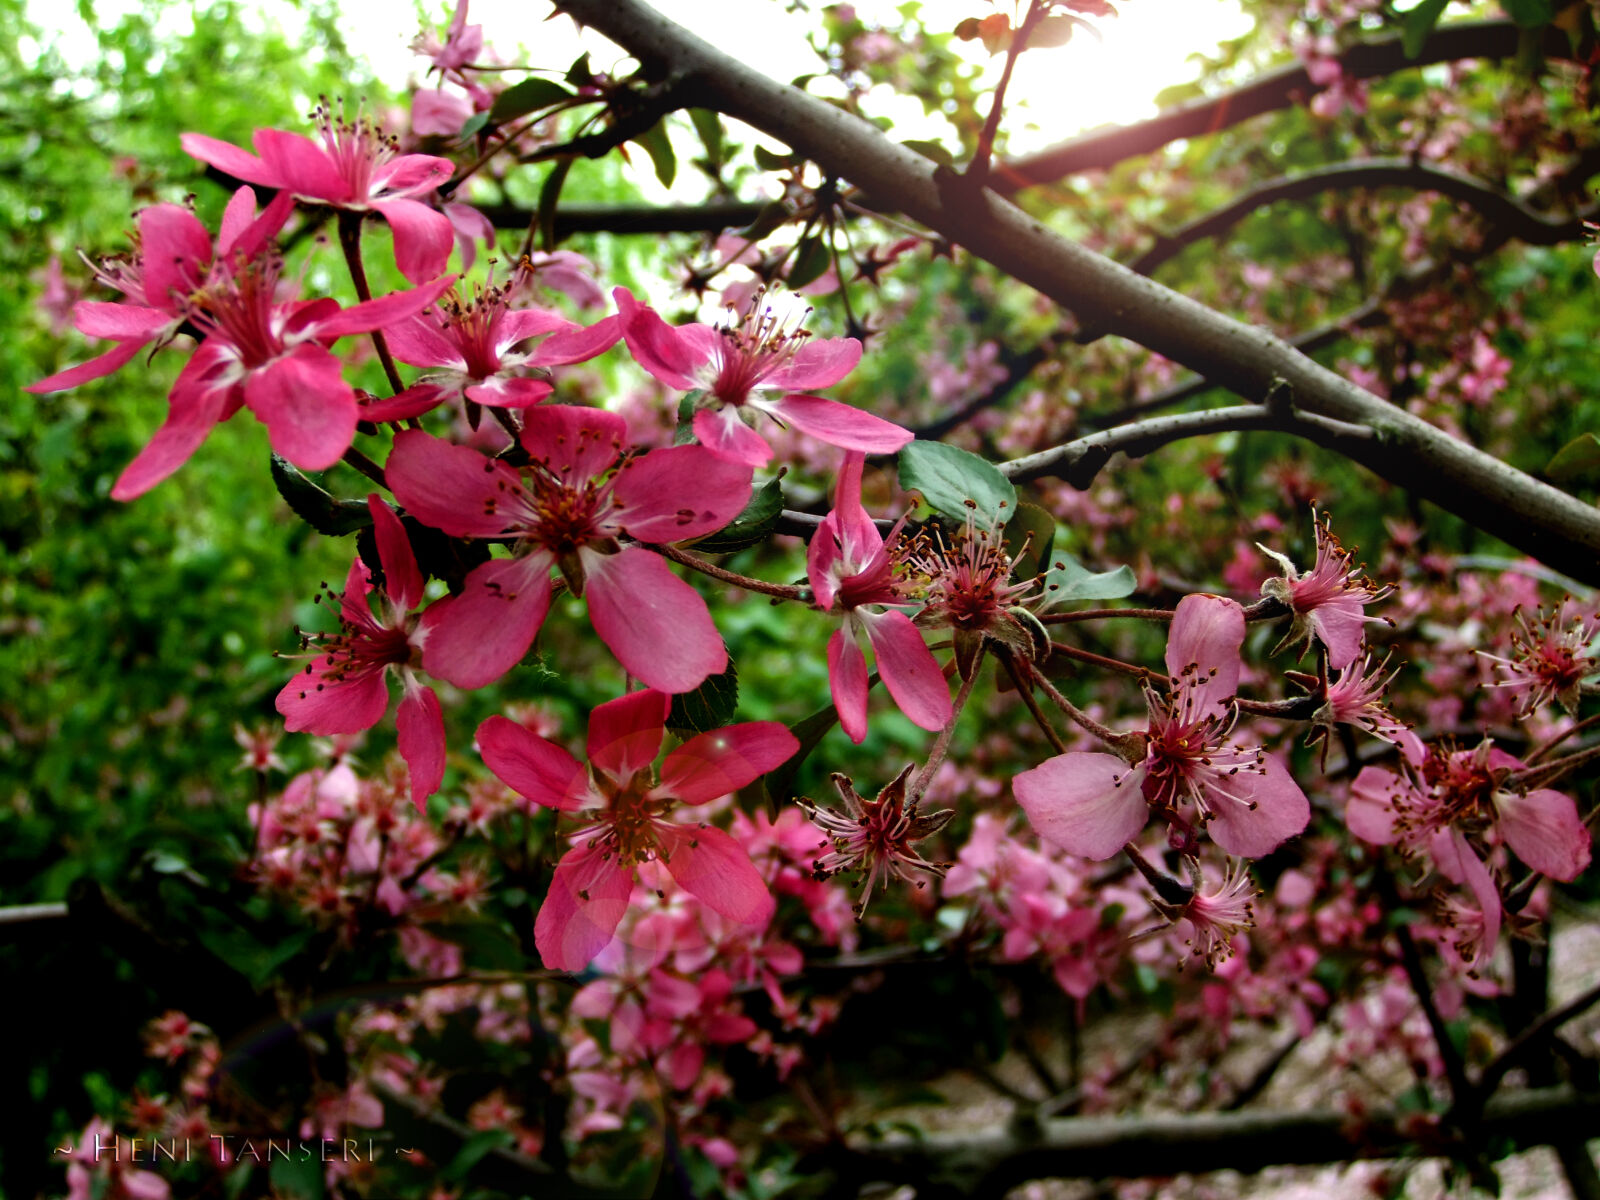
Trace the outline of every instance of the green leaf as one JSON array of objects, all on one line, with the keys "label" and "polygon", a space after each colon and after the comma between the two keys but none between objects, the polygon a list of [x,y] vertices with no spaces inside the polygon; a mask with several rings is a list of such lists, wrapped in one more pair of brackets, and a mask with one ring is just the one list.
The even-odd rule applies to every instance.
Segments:
[{"label": "green leaf", "polygon": [[1059,553],[1052,556],[1052,565],[1045,577],[1043,602],[1048,606],[1071,600],[1097,600],[1122,598],[1132,593],[1136,587],[1136,578],[1129,566],[1123,565],[1111,571],[1096,573],[1088,570],[1070,555]]},{"label": "green leaf", "polygon": [[756,163],[763,171],[777,171],[790,169],[801,160],[795,154],[780,154],[770,150],[763,146],[757,145],[753,152]]},{"label": "green leaf", "polygon": [[899,453],[899,477],[902,488],[919,492],[927,503],[938,512],[963,520],[970,514],[991,526],[1004,524],[1016,509],[1015,487],[995,466],[977,455],[944,443],[913,440]]},{"label": "green leaf", "polygon": [[540,77],[530,77],[506,90],[497,97],[489,113],[489,119],[498,125],[529,114],[574,99],[574,94],[553,81]]},{"label": "green leaf", "polygon": [[689,116],[706,150],[708,162],[715,167],[723,163],[724,147],[723,132],[719,115],[711,110],[700,108],[691,108],[689,112]]},{"label": "green leaf", "polygon": [[537,203],[537,222],[542,247],[547,251],[554,250],[556,245],[555,220],[560,195],[575,159],[565,158],[552,165],[541,186]]},{"label": "green leaf", "polygon": [[913,139],[900,142],[901,145],[938,164],[952,169],[956,166],[954,157],[949,149],[936,140]]},{"label": "green leaf", "polygon": [[814,235],[802,239],[798,245],[794,260],[789,269],[786,281],[790,291],[797,291],[822,276],[831,264],[831,250],[822,237]]},{"label": "green leaf", "polygon": [[743,511],[728,525],[693,544],[696,550],[711,553],[731,553],[765,542],[776,526],[783,508],[783,495],[780,484],[781,476],[773,479],[756,491]]},{"label": "green leaf", "polygon": [[[776,815],[780,806],[787,803],[794,795],[794,781],[804,760],[838,721],[837,709],[830,704],[791,726],[790,730],[799,743],[799,748],[790,759],[764,776],[762,782],[767,795],[771,812]],[[869,690],[878,680],[875,672],[869,679]]]},{"label": "green leaf", "polygon": [[1593,433],[1584,433],[1566,444],[1555,454],[1545,468],[1545,474],[1552,479],[1562,482],[1590,477],[1600,474],[1600,437]]},{"label": "green leaf", "polygon": [[492,1128],[474,1132],[462,1142],[460,1149],[441,1174],[441,1179],[452,1183],[464,1181],[479,1162],[493,1151],[510,1148],[515,1140],[510,1131],[502,1128]]},{"label": "green leaf", "polygon": [[1549,0],[1501,0],[1502,6],[1517,26],[1522,29],[1538,29],[1550,24],[1554,18],[1553,7]]},{"label": "green leaf", "polygon": [[708,676],[701,685],[690,692],[674,695],[666,722],[666,727],[687,737],[722,727],[730,723],[737,709],[738,697],[738,680],[736,666],[730,656],[726,669],[722,673]]},{"label": "green leaf", "polygon": [[788,221],[794,215],[782,201],[775,200],[765,206],[751,224],[738,232],[738,236],[752,242],[761,240],[774,232]]},{"label": "green leaf", "polygon": [[1051,556],[1055,531],[1055,520],[1044,508],[1022,501],[1004,529],[1005,551],[1016,560],[1013,566],[1012,578],[1019,581],[1029,580],[1037,576]]},{"label": "green leaf", "polygon": [[470,141],[487,126],[489,119],[489,112],[478,112],[469,117],[462,127],[457,137],[460,142],[465,143]]},{"label": "green leaf", "polygon": [[372,525],[372,519],[367,504],[363,502],[337,499],[277,454],[273,454],[271,460],[271,474],[279,493],[297,515],[315,530],[328,536],[344,536]]},{"label": "green leaf", "polygon": [[1402,45],[1406,57],[1414,59],[1418,57],[1428,37],[1440,18],[1450,0],[1423,0],[1403,16]]},{"label": "green leaf", "polygon": [[676,174],[676,157],[670,139],[665,121],[658,123],[645,133],[630,139],[645,149],[652,161],[658,181],[665,187],[671,186]]}]

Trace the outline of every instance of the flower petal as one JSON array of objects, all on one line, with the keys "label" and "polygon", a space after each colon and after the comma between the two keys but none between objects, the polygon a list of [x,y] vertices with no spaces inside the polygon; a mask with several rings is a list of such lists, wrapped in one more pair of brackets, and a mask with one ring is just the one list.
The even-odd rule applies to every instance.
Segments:
[{"label": "flower petal", "polygon": [[147,343],[148,339],[122,341],[102,355],[25,386],[22,390],[32,394],[42,394],[74,388],[82,384],[111,374],[133,359]]},{"label": "flower petal", "polygon": [[629,673],[654,689],[676,694],[695,689],[710,675],[721,672],[727,664],[726,649],[701,595],[672,572],[665,561],[649,551],[631,546],[614,555],[602,555],[584,547],[579,553],[588,579],[586,593],[594,629]]},{"label": "flower petal", "polygon": [[189,156],[216,168],[241,181],[280,188],[283,182],[273,170],[259,158],[234,145],[199,133],[185,133],[180,136],[180,146]]},{"label": "flower petal", "polygon": [[1240,857],[1259,858],[1270,853],[1286,840],[1304,831],[1310,819],[1309,802],[1284,765],[1276,756],[1268,754],[1263,759],[1261,772],[1245,769],[1231,775],[1220,772],[1211,793],[1225,789],[1233,799],[1220,798],[1209,806],[1213,816],[1206,827],[1213,841],[1230,853]]},{"label": "flower petal", "polygon": [[739,790],[789,760],[799,749],[799,742],[784,725],[774,722],[749,722],[701,733],[668,754],[662,766],[657,793],[674,797],[685,805],[702,804]]},{"label": "flower petal", "polygon": [[163,425],[121,474],[111,492],[112,498],[121,501],[134,499],[168,477],[188,460],[227,411],[231,388],[210,386],[203,378],[218,357],[202,346],[181,372],[169,397],[169,411]]},{"label": "flower petal", "polygon": [[1183,598],[1178,605],[1172,622],[1165,659],[1168,673],[1176,686],[1186,687],[1195,716],[1220,715],[1226,702],[1236,694],[1240,665],[1240,653],[1245,635],[1245,622],[1242,608],[1234,601],[1210,594],[1191,594]]},{"label": "flower petal", "polygon": [[441,785],[446,763],[446,739],[441,707],[434,690],[419,683],[407,674],[404,694],[397,713],[398,748],[409,770],[411,798],[419,813],[424,812],[427,800]]},{"label": "flower petal", "polygon": [[600,409],[569,405],[548,405],[525,412],[521,443],[534,459],[546,465],[566,485],[578,487],[611,469],[628,446],[627,422],[621,415]]},{"label": "flower petal", "polygon": [[868,674],[864,656],[851,629],[843,627],[834,631],[828,645],[828,659],[831,697],[842,729],[854,743],[859,744],[865,739],[867,728]]},{"label": "flower petal", "polygon": [[595,798],[586,768],[564,749],[503,716],[496,715],[489,718],[478,727],[476,740],[484,762],[500,780],[529,800],[542,806],[562,811],[574,811]]},{"label": "flower petal", "polygon": [[524,657],[536,636],[551,604],[550,556],[538,553],[517,559],[498,559],[479,565],[467,576],[462,593],[434,603],[422,616],[423,668],[431,675],[464,688],[482,687],[501,677]]},{"label": "flower petal", "polygon": [[665,543],[698,537],[722,528],[739,515],[751,497],[751,472],[746,466],[717,457],[700,446],[681,446],[658,449],[627,462],[618,473],[613,494],[619,506],[614,519],[627,535],[642,542]]},{"label": "flower petal", "polygon": [[395,513],[375,492],[368,496],[369,510],[373,518],[379,558],[384,570],[386,595],[399,610],[408,611],[422,601],[424,584],[410,541],[403,524]]},{"label": "flower petal", "polygon": [[1112,857],[1145,828],[1149,807],[1142,793],[1144,766],[1133,768],[1118,755],[1072,752],[1054,757],[1012,779],[1013,792],[1035,831],[1046,840],[1070,853],[1100,861]]},{"label": "flower petal", "polygon": [[507,498],[521,494],[521,478],[513,468],[489,459],[475,450],[443,441],[419,430],[406,430],[397,435],[384,471],[393,494],[407,510],[425,524],[454,537],[494,537],[507,531],[509,518],[500,510]]},{"label": "flower petal", "polygon": [[385,716],[389,702],[384,666],[353,669],[348,657],[321,653],[285,684],[276,697],[275,707],[284,718],[287,732],[307,732],[322,736],[356,733],[369,729]]},{"label": "flower petal", "polygon": [[658,380],[679,391],[690,391],[701,387],[693,372],[707,358],[703,349],[681,335],[680,331],[670,326],[651,308],[638,302],[627,288],[617,287],[613,292],[624,326],[624,335],[630,352],[641,367]]},{"label": "flower petal", "polygon": [[716,407],[703,408],[695,413],[692,422],[694,434],[702,446],[717,457],[752,468],[764,466],[771,458],[773,453],[767,441],[747,425],[741,417],[742,408],[730,404]]},{"label": "flower petal", "polygon": [[766,926],[775,912],[775,902],[764,881],[744,849],[729,834],[711,826],[687,827],[658,823],[657,830],[662,848],[663,861],[678,884],[721,916],[742,925]]},{"label": "flower petal", "polygon": [[360,413],[351,388],[343,381],[340,361],[316,343],[304,343],[266,367],[252,372],[243,383],[246,404],[267,427],[273,449],[289,462],[309,470],[322,470],[336,463],[352,443]]},{"label": "flower petal", "polygon": [[317,322],[314,335],[320,339],[330,339],[387,328],[419,313],[442,295],[455,280],[455,276],[444,276],[406,291],[395,292],[355,304]]},{"label": "flower petal", "polygon": [[1494,803],[1499,815],[1498,827],[1506,843],[1522,862],[1544,875],[1567,883],[1575,879],[1590,865],[1592,836],[1578,814],[1575,802],[1570,795],[1551,789],[1536,789],[1522,796],[1505,790],[1495,794]]},{"label": "flower petal", "polygon": [[942,730],[954,715],[948,685],[940,668],[917,628],[906,614],[892,610],[876,614],[857,609],[856,615],[863,625],[874,651],[878,671],[891,696],[904,714],[918,727],[932,731]]},{"label": "flower petal", "polygon": [[459,344],[444,332],[436,321],[427,316],[419,315],[389,323],[384,330],[386,340],[393,355],[397,360],[412,366],[446,368],[464,371],[468,365]]},{"label": "flower petal", "polygon": [[778,400],[759,404],[805,434],[832,445],[868,453],[883,454],[896,452],[915,437],[910,431],[884,419],[842,403],[813,395],[790,395]]},{"label": "flower petal", "polygon": [[647,771],[659,753],[664,735],[664,724],[670,708],[670,697],[652,688],[630,693],[601,705],[591,711],[586,745],[591,764],[604,771],[619,783],[625,783],[639,772]]},{"label": "flower petal", "polygon": [[381,214],[391,226],[397,267],[405,278],[416,284],[432,280],[444,273],[454,244],[454,233],[448,218],[442,213],[418,201],[404,198],[391,198],[372,201],[370,207]]},{"label": "flower petal", "polygon": [[1395,798],[1409,787],[1394,772],[1381,768],[1369,766],[1363,768],[1352,783],[1345,814],[1346,823],[1351,833],[1364,841],[1379,845],[1393,844],[1397,839]]},{"label": "flower petal", "polygon": [[[266,178],[237,177],[249,182],[268,183],[300,196],[337,205],[366,198],[353,196],[349,182],[323,147],[305,135],[276,129],[258,129],[251,141],[265,168]],[[227,170],[223,163],[202,159]]]},{"label": "flower petal", "polygon": [[202,280],[203,273],[212,256],[211,235],[191,210],[176,204],[158,204],[142,210],[138,220],[143,272],[143,284],[146,303],[174,312]]},{"label": "flower petal", "polygon": [[535,921],[535,944],[546,968],[575,972],[583,970],[609,943],[627,910],[634,882],[634,869],[620,865],[614,856],[592,846],[572,848],[557,865],[548,892]]},{"label": "flower petal", "polygon": [[841,381],[858,365],[863,353],[862,343],[854,338],[812,339],[803,344],[789,363],[771,372],[763,381],[762,386],[779,390],[806,390],[827,388]]}]

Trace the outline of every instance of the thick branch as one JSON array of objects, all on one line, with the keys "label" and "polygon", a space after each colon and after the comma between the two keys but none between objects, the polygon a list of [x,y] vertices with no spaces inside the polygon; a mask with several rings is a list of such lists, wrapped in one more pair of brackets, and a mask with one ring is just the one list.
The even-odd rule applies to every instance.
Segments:
[{"label": "thick branch", "polygon": [[913,150],[897,145],[866,121],[764,76],[676,26],[637,0],[563,0],[561,7],[638,55],[645,55],[694,81],[700,100],[750,124],[817,162],[822,169],[893,203],[902,211],[1076,312],[1091,316],[1096,325],[1146,345],[1247,399],[1259,400],[1287,389],[1297,410],[1375,429],[1380,436],[1341,449],[1348,457],[1559,569],[1586,581],[1600,581],[1600,513],[1387,403],[1304,357],[1271,333],[1236,322],[1061,237],[988,190],[974,195]]},{"label": "thick branch", "polygon": [[1055,475],[1082,489],[1087,487],[1116,452],[1137,458],[1173,442],[1192,437],[1231,431],[1266,430],[1289,433],[1348,454],[1354,445],[1371,437],[1370,428],[1347,426],[1311,415],[1262,405],[1244,405],[1153,418],[1091,434],[1053,448],[1000,464],[999,469],[1011,480],[1019,482]]},{"label": "thick branch", "polygon": [[1258,209],[1280,201],[1311,198],[1338,189],[1393,187],[1436,192],[1464,203],[1506,236],[1532,244],[1547,245],[1570,239],[1582,233],[1577,221],[1548,218],[1482,180],[1461,173],[1400,158],[1372,158],[1314,168],[1265,182],[1220,208],[1158,240],[1157,244],[1129,264],[1131,269],[1147,276],[1192,243],[1221,234]]},{"label": "thick branch", "polygon": [[[717,232],[749,226],[767,208],[767,202],[714,201],[702,204],[658,206],[642,205],[561,205],[554,215],[554,237],[559,241],[574,235],[591,233],[652,234],[683,232]],[[535,216],[533,210],[513,204],[477,204],[477,208],[498,228],[525,230]]]},{"label": "thick branch", "polygon": [[1568,1088],[1551,1088],[1501,1097],[1488,1106],[1473,1146],[1465,1146],[1441,1128],[1430,1134],[1413,1113],[1377,1112],[1361,1125],[1344,1111],[1253,1112],[1045,1120],[1032,1129],[998,1129],[966,1134],[930,1132],[918,1136],[892,1135],[873,1145],[850,1150],[837,1165],[859,1180],[932,1180],[954,1184],[974,1195],[999,1195],[1023,1182],[1044,1178],[1152,1177],[1230,1169],[1251,1173],[1269,1166],[1341,1163],[1365,1155],[1387,1157],[1433,1157],[1477,1151],[1502,1136],[1528,1147],[1593,1133],[1600,1118],[1600,1097],[1581,1095]]},{"label": "thick branch", "polygon": [[[1102,129],[1080,135],[1044,151],[996,166],[993,183],[1009,193],[1089,169],[1109,167],[1120,161],[1155,150],[1175,140],[1215,133],[1261,114],[1280,109],[1325,90],[1312,82],[1304,65],[1292,64],[1272,70],[1252,81],[1218,95],[1177,106],[1138,124]],[[1338,57],[1345,79],[1377,78],[1404,69],[1470,58],[1505,59],[1517,53],[1520,32],[1510,20],[1455,22],[1435,29],[1417,59],[1406,58],[1398,35],[1357,43]],[[1575,53],[1561,29],[1546,28],[1541,51],[1549,58],[1570,59]]]}]

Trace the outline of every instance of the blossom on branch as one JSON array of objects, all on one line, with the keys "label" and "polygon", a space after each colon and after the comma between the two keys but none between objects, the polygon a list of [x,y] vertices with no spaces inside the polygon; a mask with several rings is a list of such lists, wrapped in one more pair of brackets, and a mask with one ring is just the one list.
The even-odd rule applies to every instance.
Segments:
[{"label": "blossom on branch", "polygon": [[1280,601],[1294,613],[1291,628],[1274,652],[1299,643],[1303,653],[1315,639],[1327,649],[1329,666],[1340,671],[1350,666],[1361,654],[1366,623],[1383,619],[1365,615],[1365,605],[1388,596],[1391,590],[1360,577],[1363,568],[1353,565],[1353,553],[1344,549],[1332,532],[1328,516],[1314,517],[1316,556],[1312,570],[1301,576],[1289,558],[1263,546],[1259,547],[1283,567],[1284,575],[1264,582],[1260,593]]},{"label": "blossom on branch", "polygon": [[1038,834],[1069,852],[1094,859],[1109,859],[1143,831],[1152,807],[1173,827],[1173,835],[1187,846],[1197,825],[1204,827],[1219,846],[1238,857],[1259,858],[1304,829],[1310,818],[1309,802],[1280,761],[1259,747],[1245,747],[1231,740],[1238,713],[1232,702],[1239,675],[1239,654],[1245,635],[1244,611],[1233,601],[1200,593],[1183,598],[1173,618],[1165,662],[1174,687],[1168,696],[1146,688],[1150,724],[1142,739],[1144,755],[1134,764],[1115,754],[1068,752],[1014,777],[1013,791]]},{"label": "blossom on branch", "polygon": [[746,786],[789,759],[800,748],[796,737],[776,722],[750,722],[702,733],[668,753],[656,778],[652,768],[661,747],[671,697],[649,688],[600,705],[589,715],[587,769],[563,749],[503,717],[490,717],[476,735],[486,764],[500,779],[535,804],[578,816],[583,825],[569,836],[573,846],[560,861],[535,923],[535,942],[546,967],[581,971],[610,941],[627,910],[639,864],[658,859],[681,887],[724,918],[742,925],[765,925],[776,905],[745,850],[727,833],[708,825],[684,825],[669,819],[675,806],[705,804]]},{"label": "blossom on branch", "polygon": [[450,160],[435,156],[397,153],[397,142],[363,115],[350,120],[323,104],[314,111],[319,139],[277,129],[256,129],[252,139],[255,156],[227,142],[196,133],[183,134],[180,141],[187,154],[244,182],[281,190],[300,200],[345,211],[378,213],[392,227],[397,266],[409,281],[420,284],[443,274],[453,242],[452,228],[446,216],[417,199],[448,181],[456,168]]},{"label": "blossom on branch", "polygon": [[400,676],[403,694],[397,718],[400,752],[410,771],[412,801],[420,811],[441,782],[445,766],[446,739],[440,704],[433,690],[418,681],[414,668],[424,637],[413,611],[423,600],[423,580],[403,524],[375,493],[368,498],[384,580],[384,607],[378,616],[370,609],[371,573],[359,556],[353,560],[340,604],[341,632],[334,634],[303,633],[303,644],[316,650],[310,662],[280,690],[275,703],[288,731],[327,735],[358,733],[375,725],[387,711],[389,701],[386,680],[391,668]]},{"label": "blossom on branch", "polygon": [[430,674],[466,688],[481,687],[502,676],[527,653],[545,618],[553,596],[550,571],[558,568],[574,595],[585,596],[596,631],[630,675],[663,692],[687,692],[726,666],[726,650],[702,597],[644,545],[669,543],[710,534],[735,518],[751,497],[751,471],[690,445],[634,454],[622,416],[598,409],[552,405],[527,410],[520,441],[531,462],[522,470],[413,429],[398,434],[386,470],[394,495],[417,519],[454,537],[509,539],[514,556],[485,562],[468,574],[462,592],[432,605],[424,617],[424,666]]},{"label": "blossom on branch", "polygon": [[843,731],[857,744],[866,738],[868,671],[858,640],[863,634],[873,649],[879,674],[892,697],[911,722],[929,731],[940,730],[951,720],[953,709],[943,673],[911,619],[898,608],[911,603],[894,579],[893,551],[898,529],[886,541],[861,505],[862,453],[847,452],[837,483],[834,508],[826,515],[808,547],[807,572],[817,605],[827,613],[838,603],[844,621],[829,640],[828,655],[831,692]]},{"label": "blossom on branch", "polygon": [[673,389],[703,393],[692,423],[697,440],[718,456],[756,468],[767,464],[773,453],[766,440],[746,423],[746,414],[761,413],[827,443],[849,450],[877,454],[893,453],[912,440],[913,434],[897,425],[834,400],[804,393],[837,384],[858,364],[863,349],[857,338],[810,340],[806,330],[787,326],[765,303],[765,294],[758,294],[737,323],[719,329],[696,323],[670,327],[652,308],[640,304],[626,288],[614,289],[630,352],[647,372]]}]

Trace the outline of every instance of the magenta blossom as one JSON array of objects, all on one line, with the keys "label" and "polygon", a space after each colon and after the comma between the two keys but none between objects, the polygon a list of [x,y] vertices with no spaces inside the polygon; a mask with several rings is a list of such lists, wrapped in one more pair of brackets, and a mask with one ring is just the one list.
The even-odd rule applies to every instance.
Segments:
[{"label": "magenta blossom", "polygon": [[462,593],[433,605],[424,618],[424,665],[430,674],[464,687],[481,687],[505,673],[527,653],[544,620],[552,598],[551,569],[559,568],[575,595],[586,595],[595,630],[630,674],[662,692],[687,692],[726,665],[726,650],[700,594],[672,573],[664,559],[634,543],[661,544],[702,536],[724,526],[742,511],[750,496],[750,471],[691,445],[633,454],[622,417],[602,410],[570,406],[547,406],[527,410],[520,442],[532,461],[523,471],[416,430],[398,434],[386,470],[394,495],[420,520],[453,536],[511,540],[513,557],[486,562],[468,574]]},{"label": "magenta blossom", "polygon": [[205,230],[184,210],[169,206],[150,222],[141,221],[142,265],[123,279],[122,289],[145,304],[102,305],[89,312],[93,323],[79,325],[119,339],[119,347],[100,358],[34,384],[32,390],[48,392],[114,371],[148,341],[184,324],[201,334],[201,343],[173,385],[166,421],[118,479],[111,492],[113,499],[131,500],[165,479],[188,460],[214,427],[247,406],[266,426],[273,449],[295,465],[317,471],[333,465],[351,445],[359,414],[354,392],[343,380],[341,363],[327,348],[339,338],[380,328],[420,311],[450,285],[450,277],[412,291],[387,295],[344,309],[331,299],[303,302],[281,297],[282,258],[270,243],[293,207],[283,193],[252,223],[253,194],[242,188],[227,208],[215,258],[205,267]]},{"label": "magenta blossom", "polygon": [[566,751],[503,717],[490,717],[476,734],[485,762],[498,777],[529,800],[557,811],[577,814],[584,824],[570,836],[573,846],[560,861],[535,924],[535,942],[546,967],[577,972],[587,965],[610,941],[627,910],[639,864],[659,859],[680,886],[722,917],[739,924],[764,925],[774,913],[774,900],[747,853],[727,832],[705,825],[682,825],[669,819],[674,806],[704,804],[744,787],[789,759],[800,746],[783,724],[753,721],[697,735],[666,755],[657,780],[651,769],[661,747],[671,697],[656,690],[643,690],[600,705],[590,715],[587,744],[590,764],[587,769]]},{"label": "magenta blossom", "polygon": [[[395,358],[410,365],[434,369],[419,382],[393,398],[366,405],[362,416],[372,421],[394,421],[421,415],[441,403],[462,396],[474,403],[496,407],[524,407],[540,401],[553,390],[548,380],[528,375],[529,370],[589,360],[610,348],[621,337],[620,318],[613,315],[586,329],[555,312],[537,308],[511,309],[509,297],[519,284],[515,277],[506,288],[478,284],[471,298],[462,299],[454,290],[428,311],[386,328],[385,335]],[[520,342],[549,334],[535,349],[515,350]]]},{"label": "magenta blossom", "polygon": [[1233,703],[1246,627],[1242,609],[1229,599],[1199,594],[1183,598],[1174,616],[1165,660],[1174,687],[1167,697],[1146,689],[1150,717],[1143,758],[1134,765],[1114,754],[1069,752],[1014,777],[1013,791],[1038,834],[1063,849],[1096,860],[1110,858],[1144,829],[1152,806],[1173,826],[1174,835],[1188,843],[1195,824],[1203,824],[1221,848],[1240,857],[1259,858],[1304,829],[1310,818],[1309,802],[1277,758],[1230,740],[1238,715]]},{"label": "magenta blossom", "polygon": [[352,563],[340,606],[341,632],[332,635],[306,634],[305,642],[317,648],[312,660],[279,693],[275,702],[289,732],[307,732],[322,736],[357,733],[373,727],[386,713],[389,701],[386,679],[391,669],[400,676],[403,694],[397,718],[400,752],[410,771],[412,801],[421,812],[428,797],[439,788],[445,766],[445,733],[440,705],[434,691],[419,682],[412,666],[421,653],[422,635],[413,611],[423,600],[423,580],[401,521],[375,493],[368,498],[384,580],[385,604],[375,616],[367,600],[372,590],[370,573],[359,555]]},{"label": "magenta blossom", "polygon": [[238,189],[224,211],[214,253],[211,236],[192,211],[176,204],[158,204],[140,211],[131,254],[108,257],[92,267],[97,281],[125,295],[125,302],[81,301],[74,306],[74,325],[87,336],[115,340],[116,346],[98,357],[27,386],[26,392],[45,393],[69,389],[114,372],[154,341],[158,349],[177,334],[191,308],[191,298],[203,288],[215,259],[226,260],[236,254],[252,258],[280,227],[290,211],[287,202],[270,207],[258,221],[255,216],[255,193],[247,187]]},{"label": "magenta blossom", "polygon": [[808,547],[807,573],[818,607],[831,612],[837,600],[844,621],[830,639],[828,651],[831,692],[843,731],[857,744],[864,739],[867,727],[868,670],[858,641],[863,634],[872,647],[880,676],[894,701],[914,724],[929,730],[941,730],[951,719],[953,711],[944,674],[911,619],[896,607],[909,604],[893,579],[892,551],[898,530],[886,541],[860,503],[863,454],[850,451],[841,467],[833,509],[823,520]]},{"label": "magenta blossom", "polygon": [[1327,648],[1329,667],[1343,671],[1361,655],[1365,623],[1383,619],[1365,615],[1365,605],[1387,596],[1391,590],[1360,577],[1362,568],[1353,565],[1353,554],[1343,548],[1332,532],[1328,517],[1314,518],[1316,556],[1312,571],[1302,576],[1287,557],[1263,546],[1259,547],[1283,567],[1284,576],[1267,580],[1261,587],[1262,594],[1279,600],[1294,613],[1290,630],[1274,652],[1298,643],[1304,651],[1314,639]]},{"label": "magenta blossom", "polygon": [[738,324],[724,329],[693,323],[672,328],[650,307],[641,305],[625,287],[614,290],[630,352],[645,370],[671,388],[705,393],[692,422],[696,439],[718,456],[753,467],[763,466],[773,455],[769,444],[746,423],[746,415],[761,412],[823,442],[864,453],[894,453],[914,437],[900,426],[836,401],[801,393],[838,384],[858,363],[863,349],[856,338],[809,341],[806,331],[787,328],[757,296]]},{"label": "magenta blossom", "polygon": [[365,116],[350,120],[320,105],[315,114],[319,128],[319,140],[282,130],[260,129],[253,134],[254,156],[229,143],[197,133],[182,134],[181,143],[187,154],[242,181],[286,191],[301,200],[347,211],[378,213],[392,227],[397,264],[402,274],[415,284],[431,280],[443,273],[454,238],[449,219],[414,197],[431,192],[451,177],[455,167],[448,159],[425,155],[398,155],[396,139],[384,134]]}]

